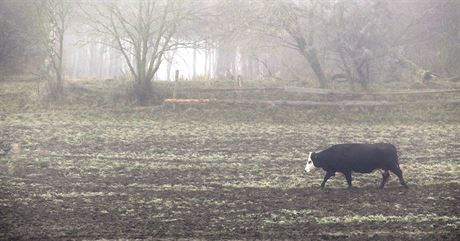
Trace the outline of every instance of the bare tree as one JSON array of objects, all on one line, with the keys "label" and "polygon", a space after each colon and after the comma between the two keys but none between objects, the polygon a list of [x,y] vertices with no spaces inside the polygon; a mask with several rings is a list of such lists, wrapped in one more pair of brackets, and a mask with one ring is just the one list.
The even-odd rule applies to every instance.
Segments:
[{"label": "bare tree", "polygon": [[336,49],[344,70],[351,82],[357,82],[365,89],[369,82],[381,76],[393,79],[400,79],[398,71],[402,69],[410,74],[404,78],[409,79],[414,79],[417,81],[428,81],[439,75],[433,73],[432,69],[438,67],[438,72],[442,71],[439,60],[442,55],[442,49],[449,48],[454,54],[456,50],[454,41],[449,44],[441,43],[445,36],[451,34],[446,26],[455,26],[455,9],[460,5],[454,1],[427,1],[416,2],[379,1],[361,2],[336,2],[334,10],[335,22],[332,33],[332,49]]},{"label": "bare tree", "polygon": [[63,67],[64,45],[64,36],[68,26],[72,5],[71,1],[65,0],[36,0],[35,4],[37,12],[37,26],[36,30],[41,32],[37,35],[41,36],[39,43],[40,47],[45,53],[47,57],[45,60],[45,71],[42,73],[46,75],[48,81],[48,86],[52,99],[59,101],[63,99],[64,95],[64,90],[63,86],[64,78]]},{"label": "bare tree", "polygon": [[372,62],[378,58],[386,55],[387,49],[385,45],[386,40],[389,30],[385,22],[389,17],[386,5],[382,2],[352,2],[340,1],[331,6],[332,17],[329,23],[330,31],[328,42],[337,55],[339,60],[337,64],[344,72],[346,77],[350,82],[353,88],[355,82],[359,83],[363,89],[367,89],[371,77],[370,70]]},{"label": "bare tree", "polygon": [[22,40],[16,28],[16,22],[9,10],[10,10],[7,2],[3,1],[0,1],[0,66],[2,70],[5,70],[7,65],[10,63],[16,64],[16,61],[12,61],[11,58],[16,58],[15,54],[17,54],[16,50],[21,47]]},{"label": "bare tree", "polygon": [[328,86],[328,82],[319,58],[318,49],[319,44],[318,40],[321,34],[321,19],[317,15],[322,13],[318,10],[320,6],[320,1],[315,0],[305,1],[296,1],[286,0],[284,1],[271,1],[263,2],[263,7],[259,9],[259,16],[264,16],[256,26],[256,30],[271,38],[279,41],[279,45],[295,50],[305,59],[314,73],[321,87],[324,88]]},{"label": "bare tree", "polygon": [[0,68],[3,75],[8,74],[25,73],[33,69],[37,69],[39,60],[43,56],[33,47],[36,42],[37,36],[34,30],[35,14],[34,16],[35,10],[33,2],[29,2],[4,0],[0,0]]},{"label": "bare tree", "polygon": [[98,35],[102,34],[110,39],[110,46],[120,51],[123,57],[131,75],[134,80],[134,84],[133,88],[135,97],[140,104],[147,104],[152,98],[154,93],[152,83],[152,81],[161,64],[165,60],[166,52],[190,45],[195,42],[188,40],[184,36],[187,31],[184,26],[194,14],[194,9],[190,7],[189,2],[185,1],[166,1],[144,0],[135,0],[137,1],[119,2],[112,2],[104,6],[104,8],[96,8],[95,13],[87,9],[85,11],[92,21],[88,24]]}]

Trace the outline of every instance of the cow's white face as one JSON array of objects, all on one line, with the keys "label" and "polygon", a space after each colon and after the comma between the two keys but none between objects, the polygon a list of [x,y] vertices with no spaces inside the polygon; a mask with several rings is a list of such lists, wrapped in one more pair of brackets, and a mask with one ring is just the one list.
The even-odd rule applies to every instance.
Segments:
[{"label": "cow's white face", "polygon": [[305,171],[308,173],[314,171],[316,169],[317,169],[314,165],[312,160],[311,158],[312,152],[309,152],[309,154],[305,168]]}]

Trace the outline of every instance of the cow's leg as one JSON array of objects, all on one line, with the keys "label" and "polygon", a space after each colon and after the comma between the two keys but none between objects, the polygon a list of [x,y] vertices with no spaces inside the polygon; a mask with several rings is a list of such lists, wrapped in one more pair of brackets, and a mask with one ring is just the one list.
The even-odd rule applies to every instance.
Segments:
[{"label": "cow's leg", "polygon": [[382,178],[383,178],[379,188],[382,189],[383,189],[388,180],[390,175],[388,170],[384,170],[382,173]]},{"label": "cow's leg", "polygon": [[352,172],[350,170],[349,172],[345,172],[343,173],[346,179],[348,186],[349,189],[353,188],[352,187],[352,174],[351,176]]},{"label": "cow's leg", "polygon": [[402,172],[399,167],[396,167],[390,170],[390,171],[394,173],[394,174],[398,176],[400,184],[406,188],[408,188],[408,187],[403,177]]},{"label": "cow's leg", "polygon": [[325,188],[324,187],[327,181],[330,177],[335,176],[335,173],[333,172],[329,172],[328,170],[325,175],[322,183],[321,184],[321,188]]}]

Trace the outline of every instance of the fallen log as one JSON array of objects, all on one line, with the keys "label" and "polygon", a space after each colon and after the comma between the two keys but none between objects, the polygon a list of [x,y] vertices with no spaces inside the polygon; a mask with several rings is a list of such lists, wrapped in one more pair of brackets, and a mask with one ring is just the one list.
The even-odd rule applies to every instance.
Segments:
[{"label": "fallen log", "polygon": [[291,92],[309,94],[317,94],[322,95],[320,94],[347,95],[406,95],[429,94],[433,94],[454,93],[459,92],[460,94],[460,89],[425,90],[419,90],[397,91],[380,91],[358,92],[344,91],[340,91],[325,89],[310,88],[296,87],[292,87],[288,86],[283,89],[287,92]]},{"label": "fallen log", "polygon": [[166,99],[165,98],[164,103],[178,103],[176,104],[185,103],[200,104],[204,103],[208,103],[211,101],[208,99]]},{"label": "fallen log", "polygon": [[460,74],[459,76],[455,76],[447,79],[448,81],[455,82],[460,82]]},{"label": "fallen log", "polygon": [[274,87],[270,88],[201,88],[203,89],[198,88],[190,89],[192,88],[179,90],[177,91],[181,93],[198,92],[234,92],[234,91],[238,92],[242,92],[249,91],[247,92],[254,91],[269,91],[278,90],[282,90],[285,88],[277,87]]}]

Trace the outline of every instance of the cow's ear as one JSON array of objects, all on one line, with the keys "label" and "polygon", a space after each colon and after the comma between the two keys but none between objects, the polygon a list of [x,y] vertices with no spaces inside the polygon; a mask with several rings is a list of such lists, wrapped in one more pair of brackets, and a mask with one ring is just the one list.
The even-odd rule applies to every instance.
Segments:
[{"label": "cow's ear", "polygon": [[316,159],[317,154],[314,152],[312,152],[311,155],[311,159],[314,160]]}]

